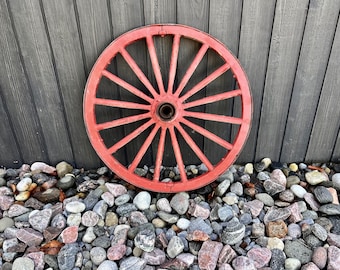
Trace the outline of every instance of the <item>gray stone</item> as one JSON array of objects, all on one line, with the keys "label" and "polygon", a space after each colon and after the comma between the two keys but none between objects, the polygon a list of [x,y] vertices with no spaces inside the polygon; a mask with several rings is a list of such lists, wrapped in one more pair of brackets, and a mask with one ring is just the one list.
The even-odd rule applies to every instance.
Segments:
[{"label": "gray stone", "polygon": [[74,185],[75,181],[75,178],[73,174],[66,174],[65,176],[60,179],[59,180],[57,183],[57,187],[62,189],[65,190],[69,189],[70,188]]},{"label": "gray stone", "polygon": [[221,240],[224,244],[233,245],[241,241],[245,235],[245,225],[240,223],[237,218],[233,218],[232,220],[226,223],[226,226],[223,231],[221,235]]},{"label": "gray stone", "polygon": [[225,194],[226,192],[230,186],[230,180],[226,179],[227,180],[224,180],[217,186],[216,191],[216,195],[219,196],[223,196],[224,192]]},{"label": "gray stone", "polygon": [[100,265],[106,258],[106,252],[104,248],[100,247],[93,247],[90,252],[91,260],[95,265]]},{"label": "gray stone", "polygon": [[136,211],[137,209],[137,208],[134,204],[130,203],[126,203],[126,204],[121,205],[117,207],[116,212],[119,216],[124,217],[128,217],[129,215],[132,211]]},{"label": "gray stone", "polygon": [[265,204],[263,205],[270,206],[274,206],[274,200],[269,194],[265,193],[259,193],[255,195],[255,198],[263,202]]},{"label": "gray stone", "polygon": [[93,208],[93,211],[97,213],[101,219],[105,219],[107,210],[108,208],[108,204],[103,200],[101,200],[97,202]]},{"label": "gray stone", "polygon": [[213,229],[205,222],[203,218],[200,217],[192,220],[191,220],[190,224],[187,230],[189,234],[195,231],[196,230],[202,231],[209,235],[213,232]]},{"label": "gray stone", "polygon": [[332,216],[333,215],[340,215],[340,205],[334,204],[325,204],[321,206],[320,205],[319,212]]},{"label": "gray stone", "polygon": [[273,249],[271,250],[272,254],[271,260],[269,265],[271,269],[272,270],[282,270],[286,269],[284,267],[286,258],[285,254],[282,250],[278,249]]},{"label": "gray stone", "polygon": [[165,262],[166,258],[166,255],[164,251],[158,248],[155,248],[153,251],[149,252],[144,252],[142,256],[143,259],[146,260],[147,264],[149,265],[153,265],[155,266],[160,265]]},{"label": "gray stone", "polygon": [[314,194],[317,200],[322,204],[332,203],[333,199],[331,192],[325,187],[321,186],[317,186],[314,190]]},{"label": "gray stone", "polygon": [[167,249],[167,253],[170,258],[174,258],[181,253],[184,249],[184,245],[180,237],[176,236],[173,236],[169,242],[168,245]]},{"label": "gray stone", "polygon": [[119,196],[115,199],[115,205],[118,206],[122,205],[129,202],[131,198],[129,194],[127,193],[125,194],[123,194]]},{"label": "gray stone", "polygon": [[4,232],[7,228],[14,226],[14,220],[8,217],[2,217],[4,218],[0,219],[0,232]]},{"label": "gray stone", "polygon": [[311,227],[313,234],[322,241],[325,241],[327,238],[327,232],[325,228],[324,228],[320,225],[316,223],[311,226]]},{"label": "gray stone", "polygon": [[67,270],[72,269],[75,265],[76,256],[79,251],[79,248],[77,243],[73,243],[71,244],[67,244],[61,248],[59,252],[57,257],[59,269],[62,270]]},{"label": "gray stone", "polygon": [[232,208],[233,207],[228,206],[224,206],[218,209],[218,216],[221,221],[229,221],[234,215]]},{"label": "gray stone", "polygon": [[162,220],[163,220],[170,224],[173,224],[177,222],[179,218],[179,216],[175,214],[171,214],[166,212],[160,211],[159,210],[158,215]]},{"label": "gray stone", "polygon": [[243,194],[243,187],[241,183],[240,182],[237,182],[233,183],[230,187],[230,191],[234,193],[239,196],[242,196]]},{"label": "gray stone", "polygon": [[285,243],[285,245],[284,250],[288,258],[295,258],[299,259],[302,264],[303,264],[307,263],[311,261],[313,252],[311,248],[306,245],[302,240],[295,240],[291,241],[287,240]]},{"label": "gray stone", "polygon": [[118,268],[117,264],[113,261],[110,260],[106,260],[104,261],[98,266],[97,270],[118,270]]},{"label": "gray stone", "polygon": [[179,214],[181,215],[185,214],[188,209],[189,205],[189,194],[185,192],[181,192],[176,194],[175,194],[171,200],[170,199],[170,204],[173,209]]},{"label": "gray stone", "polygon": [[134,243],[136,247],[140,248],[142,250],[147,252],[151,252],[154,248],[155,244],[156,236],[153,230],[147,229],[146,229],[139,232],[134,239]]},{"label": "gray stone", "polygon": [[120,265],[119,270],[141,270],[145,267],[147,262],[144,259],[136,257],[129,257],[123,260],[122,260]]}]

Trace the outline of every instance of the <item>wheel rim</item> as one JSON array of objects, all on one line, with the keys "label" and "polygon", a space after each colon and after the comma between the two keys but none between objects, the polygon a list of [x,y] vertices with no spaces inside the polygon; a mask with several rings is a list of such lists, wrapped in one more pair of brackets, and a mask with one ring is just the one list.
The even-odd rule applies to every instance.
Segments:
[{"label": "wheel rim", "polygon": [[[121,178],[134,185],[144,189],[160,192],[176,192],[197,189],[210,183],[229,168],[237,158],[249,134],[252,111],[252,101],[248,81],[244,72],[238,61],[224,45],[209,35],[191,27],[180,25],[152,25],[133,30],[124,34],[113,41],[103,52],[99,57],[90,74],[85,88],[84,101],[84,119],[89,139],[95,150],[106,165]],[[183,91],[188,82],[202,60],[207,54],[208,49],[220,57],[224,61],[221,65],[188,90]],[[155,81],[155,87],[151,82],[128,51],[127,47],[141,40],[145,41]],[[180,45],[182,39],[188,39],[198,43],[200,47],[177,85],[175,80],[178,67]],[[241,116],[236,117],[220,114],[214,114],[204,111],[193,111],[192,108],[203,108],[208,104],[212,104],[236,98],[240,100],[241,110]],[[123,58],[147,90],[142,91],[117,75],[108,70],[109,64],[119,57]],[[117,99],[98,97],[99,88],[103,77],[118,86],[121,91],[125,91],[143,100],[143,102],[134,102]],[[235,88],[210,96],[208,92],[205,97],[196,100],[192,97],[201,91],[205,91],[207,86],[227,72],[231,72],[235,80]],[[168,71],[164,71],[168,79],[167,85],[164,84],[154,39],[168,36],[172,38],[170,61]],[[225,149],[225,153],[218,162],[211,162],[203,152],[186,129],[189,129]],[[163,165],[166,140],[170,141],[180,177],[177,181],[164,182],[161,176]],[[184,141],[196,156],[206,167],[207,171],[193,178],[188,177],[185,170],[185,153],[182,152],[180,143]],[[149,133],[130,163],[124,166],[114,155],[148,129]],[[199,125],[190,119],[220,123],[236,126],[236,134],[232,142],[220,137],[204,127]],[[112,145],[106,143],[101,132],[131,124],[138,123],[143,120],[143,124],[138,124],[134,130],[120,139]],[[136,170],[145,154],[155,143],[154,172],[151,178],[138,175]],[[122,111],[137,111],[139,113],[101,122],[98,119],[97,107],[113,108]]]}]

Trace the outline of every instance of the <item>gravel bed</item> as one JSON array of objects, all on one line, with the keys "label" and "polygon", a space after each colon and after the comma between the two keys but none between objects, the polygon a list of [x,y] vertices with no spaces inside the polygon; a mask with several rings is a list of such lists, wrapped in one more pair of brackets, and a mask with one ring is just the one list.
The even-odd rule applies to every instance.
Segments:
[{"label": "gravel bed", "polygon": [[[268,269],[277,270],[312,269],[340,269],[340,207],[339,203],[340,179],[340,164],[309,164],[299,163],[283,164],[266,158],[257,163],[232,166],[212,184],[198,190],[173,194],[156,193],[142,190],[117,178],[106,166],[93,170],[76,169],[66,162],[61,162],[54,167],[41,162],[36,162],[30,165],[24,164],[20,169],[0,168],[0,269],[28,270],[57,269],[65,270],[76,269],[114,270],[119,269],[137,270],[168,269],[233,269],[237,270]],[[162,175],[170,181],[178,179],[178,168],[164,168]],[[189,178],[202,172],[203,165],[195,166],[191,165],[186,168]],[[152,168],[144,167],[137,170],[144,174],[152,173]]]}]

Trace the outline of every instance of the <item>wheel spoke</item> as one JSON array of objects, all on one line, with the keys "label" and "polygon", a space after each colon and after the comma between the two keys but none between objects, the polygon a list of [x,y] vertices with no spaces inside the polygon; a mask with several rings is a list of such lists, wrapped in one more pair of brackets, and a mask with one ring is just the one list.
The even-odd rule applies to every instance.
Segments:
[{"label": "wheel spoke", "polygon": [[243,93],[242,92],[240,89],[236,89],[231,91],[223,93],[210,96],[197,100],[183,104],[184,109],[190,108],[198,106],[216,102],[234,97],[239,96]]},{"label": "wheel spoke", "polygon": [[150,110],[151,106],[152,105],[146,105],[138,103],[132,102],[127,102],[118,100],[104,99],[100,98],[96,98],[94,102],[96,105],[100,105],[104,106],[121,108],[130,109],[131,109]]},{"label": "wheel spoke", "polygon": [[169,129],[171,139],[174,152],[177,163],[179,170],[181,178],[181,181],[187,181],[187,178],[184,166],[184,164],[181,153],[177,138],[175,133],[174,126],[170,126]]},{"label": "wheel spoke", "polygon": [[151,118],[149,121],[145,123],[141,126],[119,141],[108,149],[109,153],[113,154],[114,153],[127,144],[132,140],[142,133],[144,131],[154,123],[154,122]]},{"label": "wheel spoke", "polygon": [[130,172],[134,172],[141,160],[145,154],[147,150],[152,142],[159,128],[159,125],[155,125],[155,126],[147,138],[144,142],[140,149],[136,155],[133,161],[129,167],[128,169]]},{"label": "wheel spoke", "polygon": [[156,159],[155,163],[154,176],[153,180],[155,181],[159,181],[161,168],[162,161],[164,153],[165,140],[166,132],[167,129],[164,127],[162,127],[161,130],[160,138],[157,151]]},{"label": "wheel spoke", "polygon": [[183,137],[187,143],[197,156],[207,167],[209,171],[211,171],[215,168],[214,167],[209,160],[205,155],[200,149],[194,141],[189,135],[182,127],[180,124],[177,124],[176,127]]},{"label": "wheel spoke", "polygon": [[218,144],[228,150],[231,150],[233,147],[233,145],[225,140],[207,130],[195,124],[188,120],[183,118],[181,121],[185,125],[199,133],[205,137]]},{"label": "wheel spoke", "polygon": [[171,58],[170,63],[169,79],[168,84],[168,88],[167,92],[171,94],[173,91],[174,84],[177,67],[178,55],[179,51],[180,37],[179,33],[174,36],[173,42]]},{"label": "wheel spoke", "polygon": [[98,131],[111,128],[116,127],[123,125],[129,124],[135,122],[151,117],[151,113],[149,112],[145,113],[131,116],[129,116],[115,120],[98,124],[97,123],[96,128]]},{"label": "wheel spoke", "polygon": [[179,85],[176,91],[175,92],[175,96],[179,96],[189,80],[194,72],[201,61],[207,50],[208,50],[209,46],[208,44],[203,44],[198,52],[195,57],[193,61],[186,72]]},{"label": "wheel spoke", "polygon": [[120,51],[120,53],[131,68],[139,79],[142,82],[152,95],[154,97],[158,96],[157,92],[156,91],[148,79],[135,61],[127,51],[124,47]]},{"label": "wheel spoke", "polygon": [[136,96],[137,96],[143,99],[149,103],[152,103],[153,99],[149,97],[142,92],[138,89],[127,82],[123,80],[117,76],[106,70],[102,70],[102,75],[106,77],[112,81],[116,83],[122,87]]},{"label": "wheel spoke", "polygon": [[160,94],[164,94],[165,92],[160,66],[158,60],[154,43],[153,38],[150,34],[146,38],[148,48],[149,52],[150,58],[157,83],[160,93]]},{"label": "wheel spoke", "polygon": [[205,113],[196,112],[186,111],[184,112],[184,116],[196,118],[205,120],[212,121],[227,123],[240,125],[243,123],[243,119],[241,118],[234,117],[221,115]]},{"label": "wheel spoke", "polygon": [[217,78],[227,71],[230,67],[231,66],[227,63],[226,63],[217,69],[204,79],[197,84],[184,95],[179,99],[183,102],[184,101],[199,91]]}]

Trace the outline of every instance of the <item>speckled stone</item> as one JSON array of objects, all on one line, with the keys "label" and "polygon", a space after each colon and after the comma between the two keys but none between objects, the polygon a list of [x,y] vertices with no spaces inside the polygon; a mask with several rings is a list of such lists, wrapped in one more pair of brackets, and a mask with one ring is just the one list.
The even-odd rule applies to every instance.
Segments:
[{"label": "speckled stone", "polygon": [[244,256],[239,256],[235,258],[232,263],[232,266],[234,270],[256,270],[256,268],[253,262],[253,261],[248,258]]},{"label": "speckled stone", "polygon": [[247,257],[254,261],[254,264],[256,268],[261,268],[268,265],[270,261],[272,253],[271,252],[268,248],[254,247],[256,248],[252,248],[247,254]]},{"label": "speckled stone", "polygon": [[219,255],[223,247],[223,244],[219,242],[213,241],[205,241],[202,246],[198,254],[198,262],[200,269],[205,270],[215,269],[218,261]]},{"label": "speckled stone", "polygon": [[97,224],[99,220],[99,216],[96,212],[92,211],[87,211],[82,215],[81,222],[84,226],[88,227],[92,227],[96,225],[98,225]]},{"label": "speckled stone", "polygon": [[328,249],[328,261],[327,270],[335,270],[339,269],[340,261],[340,250],[339,248],[334,246],[330,246]]},{"label": "speckled stone", "polygon": [[282,220],[278,220],[276,221],[272,221],[267,223],[266,228],[267,236],[272,237],[284,238],[287,234],[288,233],[288,229],[286,223]]},{"label": "speckled stone", "polygon": [[18,257],[20,258],[16,258],[13,263],[12,270],[34,270],[34,263],[32,259],[25,257]]},{"label": "speckled stone", "polygon": [[291,258],[296,258],[300,260],[302,264],[303,264],[307,263],[311,261],[313,252],[311,248],[304,243],[304,242],[300,240],[296,240],[290,241],[289,240],[285,242],[285,246],[284,250],[286,255]]},{"label": "speckled stone", "polygon": [[184,245],[180,237],[176,236],[173,236],[170,240],[168,244],[167,251],[167,253],[170,258],[174,258],[181,253],[184,249]]},{"label": "speckled stone", "polygon": [[312,260],[315,265],[321,269],[322,269],[326,266],[327,260],[327,249],[323,247],[318,247],[314,249],[312,257]]},{"label": "speckled stone", "polygon": [[173,209],[179,214],[182,215],[186,213],[188,209],[189,205],[189,194],[185,192],[182,192],[175,194],[170,201],[170,204]]}]

